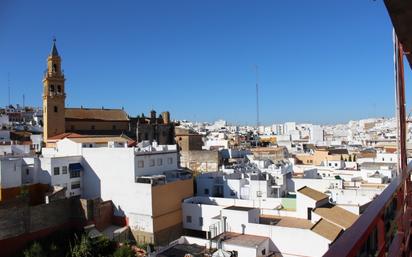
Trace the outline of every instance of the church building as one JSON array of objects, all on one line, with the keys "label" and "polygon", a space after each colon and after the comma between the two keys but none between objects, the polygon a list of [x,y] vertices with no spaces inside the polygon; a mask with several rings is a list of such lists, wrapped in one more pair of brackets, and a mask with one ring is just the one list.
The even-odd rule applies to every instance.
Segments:
[{"label": "church building", "polygon": [[54,38],[52,49],[47,59],[47,69],[45,72],[43,80],[43,95],[44,141],[46,142],[54,136],[69,132],[90,135],[119,135],[130,132],[130,121],[126,112],[122,109],[88,108],[66,108],[65,103],[66,96],[65,89],[65,77],[61,68],[62,60],[58,52],[56,45],[56,41]]}]

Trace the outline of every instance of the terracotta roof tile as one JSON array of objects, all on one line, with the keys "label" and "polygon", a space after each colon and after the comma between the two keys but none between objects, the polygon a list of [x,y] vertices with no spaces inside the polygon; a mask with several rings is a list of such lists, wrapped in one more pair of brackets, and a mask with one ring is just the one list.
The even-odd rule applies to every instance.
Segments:
[{"label": "terracotta roof tile", "polygon": [[114,121],[129,121],[128,115],[127,114],[124,110],[120,109],[102,109],[80,108],[66,108],[65,111],[65,117],[66,119],[77,120],[91,120]]}]

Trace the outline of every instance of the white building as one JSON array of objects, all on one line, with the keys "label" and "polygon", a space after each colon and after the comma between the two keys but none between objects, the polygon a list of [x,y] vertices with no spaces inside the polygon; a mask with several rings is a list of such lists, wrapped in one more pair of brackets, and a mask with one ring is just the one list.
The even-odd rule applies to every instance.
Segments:
[{"label": "white building", "polygon": [[[330,203],[328,195],[309,188],[305,187],[298,190],[296,211],[291,211],[273,208],[273,203],[263,206],[257,206],[254,201],[247,200],[201,197],[195,197],[184,200],[182,205],[183,213],[183,225],[185,229],[203,233],[208,240],[185,237],[187,242],[204,242],[208,245],[228,251],[236,251],[239,257],[266,256],[272,254],[279,254],[283,256],[321,256],[328,250],[329,246],[342,232],[350,227],[357,220],[357,215]],[[257,241],[254,250],[244,240],[244,247],[240,245],[246,237]],[[238,239],[237,244],[230,244],[234,237]]]},{"label": "white building", "polygon": [[319,125],[311,125],[309,128],[310,134],[309,136],[311,144],[312,143],[317,144],[321,142],[323,142],[324,138],[324,132],[321,126]]},{"label": "white building", "polygon": [[[137,147],[127,147],[127,140],[119,137],[110,138],[79,138],[62,139],[56,143],[56,148],[43,148],[42,168],[52,171],[52,184],[66,185],[75,185],[75,189],[80,189],[71,193],[80,193],[83,198],[90,199],[100,198],[104,200],[111,200],[115,206],[114,215],[120,219],[126,219],[137,241],[143,243],[153,243],[162,244],[181,236],[181,200],[193,195],[192,181],[191,174],[186,171],[180,170],[178,164],[178,153],[175,145],[149,145],[145,142]],[[73,178],[64,173],[68,168],[71,175],[70,164],[80,169],[80,182],[69,180]]]}]

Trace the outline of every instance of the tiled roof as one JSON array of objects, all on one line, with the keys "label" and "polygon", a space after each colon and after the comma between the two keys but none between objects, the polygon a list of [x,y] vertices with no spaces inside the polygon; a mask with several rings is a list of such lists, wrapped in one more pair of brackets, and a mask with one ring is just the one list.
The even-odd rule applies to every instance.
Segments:
[{"label": "tiled roof", "polygon": [[324,199],[329,198],[329,196],[323,193],[306,186],[303,187],[298,190],[299,194],[300,193],[311,198],[316,201],[320,201]]},{"label": "tiled roof", "polygon": [[113,121],[129,121],[128,115],[127,114],[124,110],[120,109],[101,109],[79,108],[66,108],[65,111],[65,117],[66,119],[77,120],[90,120]]},{"label": "tiled roof", "polygon": [[74,138],[83,137],[82,135],[75,133],[61,133],[63,134],[59,134],[48,138],[48,140],[58,140],[66,138]]},{"label": "tiled roof", "polygon": [[314,232],[331,241],[332,243],[338,237],[343,230],[343,229],[331,223],[326,220],[322,219],[321,219],[310,229]]},{"label": "tiled roof", "polygon": [[330,204],[328,204],[314,209],[313,212],[317,214],[326,220],[344,229],[347,229],[357,220],[358,216],[340,207]]},{"label": "tiled roof", "polygon": [[105,137],[87,137],[71,138],[71,140],[77,143],[100,143],[115,142],[128,143],[130,140],[130,138],[120,137],[122,136],[113,137],[107,136]]}]

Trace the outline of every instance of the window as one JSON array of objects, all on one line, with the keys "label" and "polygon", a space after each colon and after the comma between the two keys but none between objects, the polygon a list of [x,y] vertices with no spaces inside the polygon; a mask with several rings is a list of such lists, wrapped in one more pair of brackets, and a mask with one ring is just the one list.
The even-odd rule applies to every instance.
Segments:
[{"label": "window", "polygon": [[59,167],[54,167],[53,174],[56,175],[60,175],[60,171]]},{"label": "window", "polygon": [[264,256],[266,255],[266,249],[263,249],[261,252],[263,257]]},{"label": "window", "polygon": [[56,106],[54,106],[54,112],[58,112],[58,107]]},{"label": "window", "polygon": [[50,92],[54,92],[55,90],[55,88],[53,84],[50,86]]},{"label": "window", "polygon": [[186,216],[186,222],[188,223],[192,223],[192,217],[190,216]]},{"label": "window", "polygon": [[79,178],[80,176],[80,170],[71,170],[70,173],[70,178]]},{"label": "window", "polygon": [[144,161],[143,160],[139,160],[138,163],[138,168],[144,168]]},{"label": "window", "polygon": [[231,196],[235,196],[236,194],[234,190],[230,190],[230,194]]},{"label": "window", "polygon": [[26,175],[29,175],[29,169],[26,169]]},{"label": "window", "polygon": [[67,174],[67,166],[63,166],[62,169],[62,174]]},{"label": "window", "polygon": [[71,185],[71,189],[79,189],[80,187],[80,182],[73,182]]},{"label": "window", "polygon": [[155,165],[155,161],[156,160],[152,159],[150,161],[150,167],[156,166]]},{"label": "window", "polygon": [[339,166],[337,165],[339,164],[335,163],[335,167]]},{"label": "window", "polygon": [[157,161],[157,166],[161,166],[163,164],[163,160],[160,158],[158,158]]},{"label": "window", "polygon": [[61,85],[58,85],[57,88],[57,92],[60,93],[61,93]]},{"label": "window", "polygon": [[169,157],[168,160],[168,164],[172,164],[173,162],[173,158]]},{"label": "window", "polygon": [[203,226],[203,217],[199,217],[199,226]]},{"label": "window", "polygon": [[207,189],[204,189],[204,193],[205,195],[209,195],[209,189],[205,188]]}]

